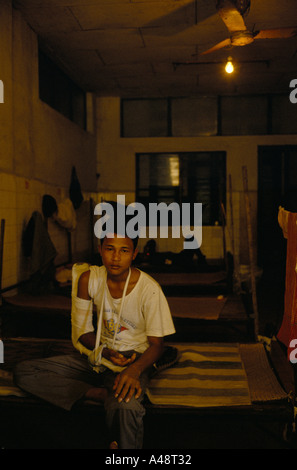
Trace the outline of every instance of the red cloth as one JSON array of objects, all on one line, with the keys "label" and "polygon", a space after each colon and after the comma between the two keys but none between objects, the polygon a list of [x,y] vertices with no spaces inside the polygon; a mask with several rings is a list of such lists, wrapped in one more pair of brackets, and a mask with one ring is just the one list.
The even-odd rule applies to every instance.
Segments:
[{"label": "red cloth", "polygon": [[290,359],[290,352],[296,348],[290,346],[290,341],[297,338],[297,275],[296,271],[297,255],[297,213],[293,213],[289,212],[288,216],[287,239],[286,277],[284,307],[284,314],[281,327],[276,337],[288,348],[288,359]]}]

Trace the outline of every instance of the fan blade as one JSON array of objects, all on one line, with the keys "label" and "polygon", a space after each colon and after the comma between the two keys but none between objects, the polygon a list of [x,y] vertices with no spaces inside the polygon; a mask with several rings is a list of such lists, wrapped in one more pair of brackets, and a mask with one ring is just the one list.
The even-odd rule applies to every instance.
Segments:
[{"label": "fan blade", "polygon": [[231,0],[224,0],[219,2],[217,7],[218,9],[218,13],[228,29],[230,33],[240,31],[244,31],[247,29],[244,20],[242,16],[238,10],[234,5]]},{"label": "fan blade", "polygon": [[293,27],[287,28],[269,29],[271,30],[263,30],[255,33],[254,39],[282,39],[289,38],[293,37],[297,35],[297,26]]},{"label": "fan blade", "polygon": [[204,52],[199,55],[205,55],[214,52],[223,48],[231,45],[231,39],[229,38],[221,42]]}]

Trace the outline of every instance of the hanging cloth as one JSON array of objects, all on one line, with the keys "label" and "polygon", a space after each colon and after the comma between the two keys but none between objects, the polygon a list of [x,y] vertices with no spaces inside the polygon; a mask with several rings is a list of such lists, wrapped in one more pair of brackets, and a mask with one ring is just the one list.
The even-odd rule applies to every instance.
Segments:
[{"label": "hanging cloth", "polygon": [[289,211],[287,211],[282,207],[280,205],[278,213],[278,221],[279,225],[281,228],[282,229],[284,238],[287,239],[288,237],[288,223]]},{"label": "hanging cloth", "polygon": [[290,348],[290,341],[297,338],[297,274],[296,270],[297,266],[297,213],[286,212],[284,229],[287,236],[287,246],[286,269],[285,294],[284,305],[284,314],[282,324],[277,336],[277,337],[288,349],[288,359],[290,358],[290,354],[293,348]]},{"label": "hanging cloth", "polygon": [[57,254],[55,247],[51,240],[41,214],[37,211],[34,211],[30,219],[28,224],[23,233],[22,240],[24,255],[30,259],[30,274],[34,274],[38,272],[43,272],[55,258]]},{"label": "hanging cloth", "polygon": [[59,203],[58,206],[57,211],[53,216],[54,220],[62,227],[71,232],[75,230],[77,226],[77,220],[76,213],[74,209],[73,204],[70,199],[66,199]]}]

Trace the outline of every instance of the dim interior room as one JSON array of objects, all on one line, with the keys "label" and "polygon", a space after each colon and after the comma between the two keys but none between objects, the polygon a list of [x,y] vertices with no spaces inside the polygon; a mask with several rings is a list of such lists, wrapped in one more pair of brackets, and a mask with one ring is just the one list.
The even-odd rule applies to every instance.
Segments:
[{"label": "dim interior room", "polygon": [[[295,368],[288,358],[289,344],[297,322],[295,302],[295,274],[297,236],[287,225],[297,212],[297,97],[297,25],[295,0],[218,0],[1,0],[0,13],[0,331],[5,356],[0,365],[0,409],[5,423],[0,432],[1,448],[106,448],[96,436],[96,419],[104,420],[102,408],[91,404],[68,414],[24,394],[12,383],[12,367],[17,359],[68,351],[71,346],[71,271],[74,263],[102,264],[94,231],[96,205],[104,201],[116,201],[120,194],[128,205],[138,201],[148,208],[150,203],[202,203],[202,244],[197,250],[184,250],[183,238],[148,236],[140,238],[135,265],[159,282],[169,302],[177,333],[168,340],[180,347],[236,348],[247,388],[245,399],[234,392],[234,383],[224,394],[237,397],[237,401],[211,401],[219,388],[196,397],[196,402],[158,402],[155,396],[147,404],[145,444],[147,448],[204,449],[217,448],[295,448]],[[225,64],[230,58],[235,69],[230,75],[225,72]],[[81,426],[90,427],[85,437],[75,431]],[[157,428],[162,422],[167,424],[166,437]],[[223,352],[219,362],[227,359]],[[255,371],[255,362],[262,366]]]}]

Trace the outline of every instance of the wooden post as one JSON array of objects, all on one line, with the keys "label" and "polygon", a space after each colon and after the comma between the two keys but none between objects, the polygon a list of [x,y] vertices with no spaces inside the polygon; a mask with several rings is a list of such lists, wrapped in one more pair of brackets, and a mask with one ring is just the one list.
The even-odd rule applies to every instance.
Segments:
[{"label": "wooden post", "polygon": [[4,243],[5,225],[5,220],[3,219],[1,220],[0,235],[0,300],[1,298],[2,281],[3,263],[3,259]]},{"label": "wooden post", "polygon": [[247,229],[248,237],[249,255],[251,274],[252,299],[254,315],[254,322],[255,336],[257,341],[259,333],[259,322],[258,313],[257,296],[256,287],[255,264],[254,250],[252,230],[251,215],[250,201],[248,191],[248,182],[247,169],[244,165],[242,168],[243,179],[243,183],[245,198],[246,211]]},{"label": "wooden post", "polygon": [[232,191],[232,181],[230,173],[229,176],[229,196],[230,212],[231,230],[231,241],[232,251],[234,259],[235,259],[235,250],[234,231],[234,227],[233,210]]},{"label": "wooden post", "polygon": [[231,242],[233,258],[234,270],[233,279],[235,292],[241,292],[241,286],[239,278],[239,268],[237,258],[235,254],[235,245],[234,224],[233,202],[233,198],[232,179],[230,173],[229,176],[229,196],[230,212],[231,234]]},{"label": "wooden post", "polygon": [[222,224],[223,240],[223,244],[224,262],[226,271],[228,271],[228,262],[227,258],[226,241],[226,235],[225,231],[226,225],[226,217],[225,208],[223,202],[220,203],[221,213]]}]

